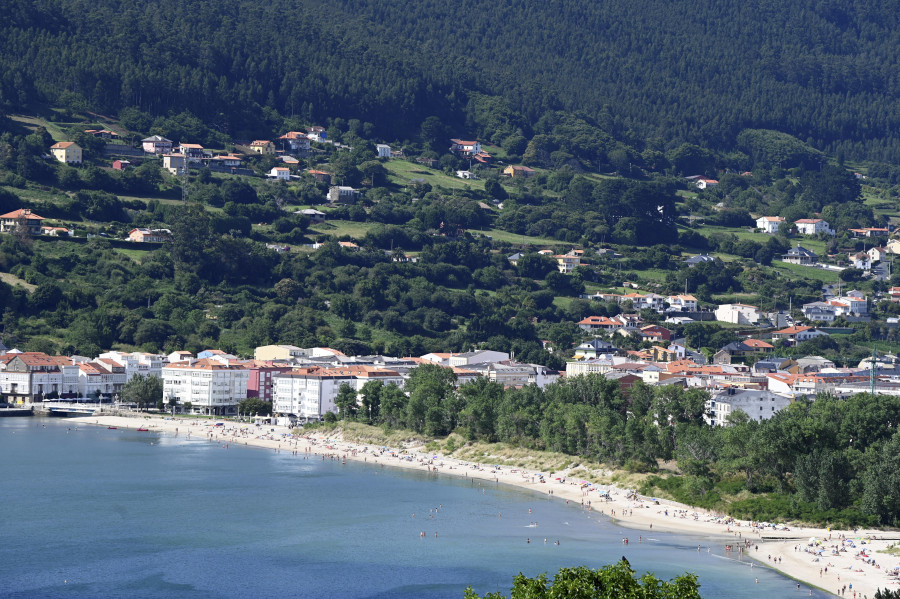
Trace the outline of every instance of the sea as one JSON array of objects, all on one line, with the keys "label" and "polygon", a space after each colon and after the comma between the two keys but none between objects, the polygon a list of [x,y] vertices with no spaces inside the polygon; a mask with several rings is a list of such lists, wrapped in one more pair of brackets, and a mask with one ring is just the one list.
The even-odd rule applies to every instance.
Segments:
[{"label": "sea", "polygon": [[783,576],[761,563],[725,552],[722,541],[697,536],[638,531],[620,527],[604,516],[548,495],[487,482],[363,463],[335,461],[207,441],[201,438],[83,425],[64,418],[0,418],[0,598],[182,598],[461,599],[467,586],[480,595],[496,591],[508,596],[515,574],[551,576],[562,567],[601,567],[626,557],[637,574],[650,572],[665,580],[689,571],[698,575],[703,598],[822,597],[832,596]]}]

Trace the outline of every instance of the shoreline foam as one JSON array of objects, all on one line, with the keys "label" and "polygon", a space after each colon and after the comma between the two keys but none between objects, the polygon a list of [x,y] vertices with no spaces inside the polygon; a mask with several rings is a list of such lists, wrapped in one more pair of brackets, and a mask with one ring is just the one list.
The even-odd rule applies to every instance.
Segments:
[{"label": "shoreline foam", "polygon": [[[316,432],[288,438],[291,430],[285,427],[245,425],[226,421],[224,426],[214,426],[212,422],[189,419],[167,419],[157,416],[135,415],[131,416],[99,416],[72,418],[73,422],[126,429],[146,428],[150,431],[219,443],[227,447],[235,445],[321,456],[495,482],[542,493],[606,515],[622,527],[640,531],[670,532],[705,537],[713,544],[732,545],[734,551],[807,585],[837,595],[838,588],[848,587],[843,597],[873,598],[878,588],[898,589],[898,579],[888,577],[888,571],[900,567],[900,557],[877,552],[900,539],[900,533],[874,530],[843,531],[804,527],[785,529],[764,528],[668,500],[655,500],[612,485],[583,485],[577,481],[516,467],[478,464],[419,449],[388,448],[371,444],[348,442]],[[840,535],[855,544],[832,556],[831,547],[841,545]],[[877,565],[871,565],[858,555],[863,549]],[[810,543],[811,537],[820,540],[820,547]],[[822,549],[823,555],[811,553]],[[749,549],[738,548],[749,543]]]}]

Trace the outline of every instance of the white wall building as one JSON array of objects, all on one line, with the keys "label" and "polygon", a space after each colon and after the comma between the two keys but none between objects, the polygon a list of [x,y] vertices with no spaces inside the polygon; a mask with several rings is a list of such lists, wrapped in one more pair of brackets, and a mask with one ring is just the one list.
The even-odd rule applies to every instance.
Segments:
[{"label": "white wall building", "polygon": [[404,380],[398,372],[370,366],[344,366],[339,368],[323,368],[317,367],[296,369],[289,373],[276,374],[272,378],[274,387],[273,394],[273,413],[279,418],[279,422],[296,421],[314,421],[321,420],[327,412],[339,413],[335,400],[342,385],[347,384],[357,392],[369,381],[376,380],[384,384],[395,384],[402,387]]},{"label": "white wall building", "polygon": [[792,401],[787,397],[766,391],[729,388],[718,392],[713,393],[706,403],[706,412],[704,418],[708,424],[719,426],[726,426],[729,415],[739,410],[744,412],[753,420],[760,421],[769,419],[775,414],[789,405]]},{"label": "white wall building", "polygon": [[716,320],[736,324],[740,324],[757,325],[761,317],[760,310],[754,306],[742,304],[722,304],[715,310]]},{"label": "white wall building", "polygon": [[191,362],[182,362],[168,365],[162,368],[163,388],[163,400],[167,403],[172,397],[183,410],[186,403],[192,404],[189,412],[212,415],[224,415],[236,413],[237,402],[247,398],[247,387],[249,379],[249,370],[241,366],[230,366],[211,359],[204,359]]},{"label": "white wall building", "polygon": [[162,367],[165,362],[165,357],[161,355],[141,352],[133,352],[129,353],[117,351],[104,352],[98,356],[98,361],[111,360],[125,368],[126,382],[131,380],[135,375],[140,374],[144,376],[154,376],[161,379],[161,373]]},{"label": "white wall building", "polygon": [[766,233],[773,234],[778,232],[780,225],[784,222],[785,218],[778,216],[764,216],[756,219],[756,228],[763,230]]},{"label": "white wall building", "polygon": [[825,233],[829,235],[835,235],[835,232],[825,220],[821,219],[800,219],[794,222],[799,234],[804,235],[816,235],[820,233]]}]

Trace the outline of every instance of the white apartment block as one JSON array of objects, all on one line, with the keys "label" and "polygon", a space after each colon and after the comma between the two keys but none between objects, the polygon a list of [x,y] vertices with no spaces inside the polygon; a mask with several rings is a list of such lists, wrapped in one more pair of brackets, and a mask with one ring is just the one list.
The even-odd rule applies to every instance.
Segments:
[{"label": "white apartment block", "polygon": [[161,379],[163,365],[165,362],[165,357],[161,355],[141,352],[135,352],[129,353],[116,351],[104,352],[98,356],[98,361],[111,360],[125,368],[126,382],[131,380],[135,375],[140,374],[146,376],[154,376]]},{"label": "white apartment block", "polygon": [[328,411],[337,414],[338,409],[335,403],[340,387],[346,383],[357,392],[369,380],[377,380],[384,384],[395,384],[402,387],[404,379],[398,372],[370,366],[347,366],[338,368],[324,368],[316,367],[296,369],[289,373],[273,375],[274,389],[273,413],[282,421],[314,421],[322,419]]},{"label": "white apartment block", "polygon": [[236,413],[238,403],[247,397],[247,388],[250,371],[242,366],[230,366],[211,359],[204,359],[191,362],[170,364],[162,368],[163,388],[163,401],[167,402],[173,397],[184,412],[186,403],[191,403],[190,413],[213,415],[227,415]]},{"label": "white apartment block", "polygon": [[745,413],[753,420],[760,421],[767,420],[789,405],[792,401],[787,397],[766,391],[729,388],[711,395],[710,399],[706,401],[706,412],[704,418],[708,424],[718,426],[728,426],[728,416],[739,410]]}]

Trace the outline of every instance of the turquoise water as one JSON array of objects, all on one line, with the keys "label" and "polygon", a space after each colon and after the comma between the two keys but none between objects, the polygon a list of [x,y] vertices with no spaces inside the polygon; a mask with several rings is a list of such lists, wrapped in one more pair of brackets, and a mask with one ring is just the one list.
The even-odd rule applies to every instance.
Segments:
[{"label": "turquoise water", "polygon": [[[268,597],[459,599],[468,584],[481,594],[492,591],[508,592],[514,574],[553,573],[562,566],[602,566],[626,556],[635,570],[669,578],[688,570],[699,575],[703,597],[808,597],[810,590],[758,564],[754,567],[725,556],[721,545],[696,537],[652,533],[638,543],[639,532],[618,527],[604,517],[548,497],[486,483],[483,488],[469,480],[362,464],[336,462],[248,448],[223,448],[209,442],[159,434],[81,426],[76,430],[70,421],[39,418],[0,418],[0,485],[4,507],[0,516],[0,597],[128,597],[221,598]],[[814,590],[813,597],[831,596]]]}]

